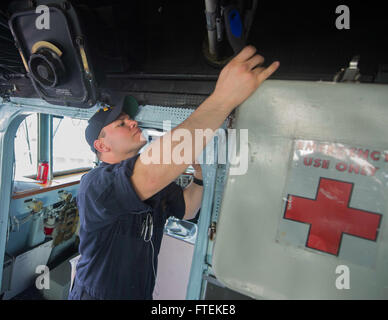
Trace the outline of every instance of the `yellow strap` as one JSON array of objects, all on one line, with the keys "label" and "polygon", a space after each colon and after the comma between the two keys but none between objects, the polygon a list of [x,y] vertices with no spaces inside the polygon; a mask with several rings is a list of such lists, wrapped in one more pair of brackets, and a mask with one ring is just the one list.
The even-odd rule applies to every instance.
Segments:
[{"label": "yellow strap", "polygon": [[32,47],[31,52],[34,53],[38,51],[38,49],[43,48],[47,48],[52,50],[53,51],[60,57],[62,54],[61,50],[57,47],[51,43],[46,41],[37,41]]}]

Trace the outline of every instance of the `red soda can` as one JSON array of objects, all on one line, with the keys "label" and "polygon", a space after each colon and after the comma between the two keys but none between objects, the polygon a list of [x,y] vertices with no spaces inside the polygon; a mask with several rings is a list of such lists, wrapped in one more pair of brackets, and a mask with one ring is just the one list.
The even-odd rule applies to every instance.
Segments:
[{"label": "red soda can", "polygon": [[40,162],[38,168],[38,172],[37,179],[40,183],[45,184],[47,183],[48,173],[48,169],[49,169],[47,160],[42,162]]}]

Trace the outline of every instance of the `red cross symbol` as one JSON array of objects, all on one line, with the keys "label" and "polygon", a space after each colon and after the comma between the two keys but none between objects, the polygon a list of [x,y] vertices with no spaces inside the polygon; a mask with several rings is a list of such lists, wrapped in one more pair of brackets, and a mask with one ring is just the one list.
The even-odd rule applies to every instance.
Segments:
[{"label": "red cross symbol", "polygon": [[351,208],[349,206],[353,188],[353,183],[344,182],[325,178],[320,178],[317,193],[315,199],[310,199],[292,195],[288,195],[288,201],[285,212],[284,218],[295,221],[310,224],[310,228],[307,239],[306,246],[311,248],[329,253],[334,255],[338,255],[341,243],[342,237],[344,233],[366,239],[376,241],[382,215],[362,210]]}]

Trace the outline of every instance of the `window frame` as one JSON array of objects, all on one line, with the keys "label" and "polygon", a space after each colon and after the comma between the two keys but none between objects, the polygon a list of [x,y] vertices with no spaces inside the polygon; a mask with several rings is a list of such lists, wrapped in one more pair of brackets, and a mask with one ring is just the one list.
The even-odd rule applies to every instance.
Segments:
[{"label": "window frame", "polygon": [[[53,171],[54,167],[53,165],[54,157],[54,134],[60,126],[54,128],[53,123],[53,119],[56,118],[62,119],[66,116],[61,115],[55,115],[40,112],[36,112],[26,115],[25,117],[20,123],[17,130],[26,122],[28,117],[36,115],[37,126],[36,133],[36,147],[35,145],[37,155],[34,163],[33,164],[34,170],[33,174],[21,175],[21,177],[37,180],[38,167],[39,161],[48,161],[52,169],[51,174],[52,179],[63,176],[85,172],[89,171],[98,164],[98,159],[96,155],[93,162],[95,166],[86,166],[76,167],[69,169]],[[40,115],[44,115],[48,116],[49,128],[44,128],[46,129],[40,131],[39,126],[39,121]],[[14,144],[14,168],[13,181],[16,177],[16,154],[15,150],[16,146]],[[30,140],[33,135],[29,134],[27,143],[31,144]],[[87,120],[85,119],[75,118],[71,116],[67,116],[69,118],[79,120]],[[40,150],[41,146],[44,146],[44,150]]]}]

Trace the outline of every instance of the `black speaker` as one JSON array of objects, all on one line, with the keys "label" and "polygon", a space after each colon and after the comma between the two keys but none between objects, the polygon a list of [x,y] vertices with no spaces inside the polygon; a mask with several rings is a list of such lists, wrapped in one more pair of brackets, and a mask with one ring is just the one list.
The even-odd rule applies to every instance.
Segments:
[{"label": "black speaker", "polygon": [[98,98],[97,86],[88,49],[86,37],[83,33],[76,11],[69,1],[50,0],[52,1],[37,1],[36,6],[14,13],[9,20],[9,25],[24,65],[35,89],[41,98],[52,104],[69,106],[81,108],[88,108],[94,105]]}]

